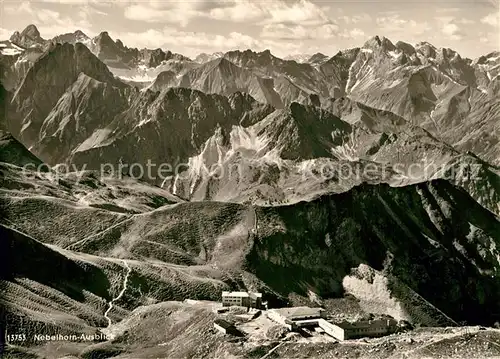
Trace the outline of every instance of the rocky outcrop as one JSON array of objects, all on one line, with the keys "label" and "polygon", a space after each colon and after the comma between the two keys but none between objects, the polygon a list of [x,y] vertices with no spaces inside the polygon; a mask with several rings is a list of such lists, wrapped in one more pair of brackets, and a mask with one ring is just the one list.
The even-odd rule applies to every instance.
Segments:
[{"label": "rocky outcrop", "polygon": [[39,159],[30,152],[9,133],[4,130],[0,130],[0,162],[12,164],[17,166],[22,167],[26,165],[30,165],[32,170],[42,163]]},{"label": "rocky outcrop", "polygon": [[307,62],[315,64],[321,64],[327,60],[328,60],[329,57],[328,56],[321,53],[317,53],[313,55],[307,60]]}]

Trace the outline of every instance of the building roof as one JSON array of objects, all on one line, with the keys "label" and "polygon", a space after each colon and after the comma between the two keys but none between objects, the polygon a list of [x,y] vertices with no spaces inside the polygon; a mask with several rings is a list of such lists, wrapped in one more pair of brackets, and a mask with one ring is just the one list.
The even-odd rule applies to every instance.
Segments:
[{"label": "building roof", "polygon": [[293,322],[299,327],[304,326],[317,326],[319,325],[319,321],[318,317],[313,319],[297,320]]},{"label": "building roof", "polygon": [[271,310],[275,312],[288,319],[292,319],[296,317],[320,317],[323,310],[322,308],[299,307],[292,307],[290,308],[285,308],[273,309]]},{"label": "building roof", "polygon": [[214,323],[227,330],[228,329],[234,327],[234,324],[231,323],[223,319],[217,319],[213,321],[215,322]]},{"label": "building roof", "polygon": [[242,292],[244,291],[235,292],[223,291],[222,294],[223,297],[227,296],[238,297],[252,297],[257,298],[262,297],[262,293],[252,292]]}]

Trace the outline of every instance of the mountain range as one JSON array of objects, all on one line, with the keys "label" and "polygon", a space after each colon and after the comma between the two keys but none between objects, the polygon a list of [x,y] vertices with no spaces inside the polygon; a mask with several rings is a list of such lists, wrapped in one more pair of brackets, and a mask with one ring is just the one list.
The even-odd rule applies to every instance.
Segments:
[{"label": "mountain range", "polygon": [[[452,326],[461,323],[490,326],[500,319],[500,87],[500,52],[470,60],[451,49],[439,49],[424,41],[415,45],[374,36],[362,46],[341,51],[331,57],[320,53],[282,59],[267,51],[238,50],[197,56],[194,60],[168,50],[130,48],[104,31],[92,39],[80,30],[45,40],[33,24],[0,43],[0,226],[9,269],[2,281],[9,333],[22,324],[31,335],[43,327],[51,333],[101,333],[105,328],[119,336],[105,350],[135,356],[140,353],[124,347],[135,318],[167,301],[218,300],[221,290],[259,290],[271,305],[297,304],[310,299],[310,293],[325,300],[354,298],[359,308],[426,326]],[[152,165],[169,164],[166,174],[152,176],[140,170]],[[79,346],[82,358],[97,355],[101,344]],[[11,354],[40,355],[38,349],[10,346]],[[185,318],[191,309],[173,303],[170,312]],[[215,350],[192,357],[219,357]],[[245,354],[230,343],[227,351]],[[103,172],[103,165],[120,171]],[[119,297],[121,281],[128,284]]]}]

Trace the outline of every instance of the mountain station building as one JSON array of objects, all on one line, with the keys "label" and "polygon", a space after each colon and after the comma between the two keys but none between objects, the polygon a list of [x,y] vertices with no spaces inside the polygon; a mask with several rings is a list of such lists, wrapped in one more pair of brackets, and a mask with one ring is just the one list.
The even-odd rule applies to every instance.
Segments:
[{"label": "mountain station building", "polygon": [[262,308],[262,293],[252,292],[234,292],[222,291],[222,306],[237,306],[255,308],[259,309]]}]

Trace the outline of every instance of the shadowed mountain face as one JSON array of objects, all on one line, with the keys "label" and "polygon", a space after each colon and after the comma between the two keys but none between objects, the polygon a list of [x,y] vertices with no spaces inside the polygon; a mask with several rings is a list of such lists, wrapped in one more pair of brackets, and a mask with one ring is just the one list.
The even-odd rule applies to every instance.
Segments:
[{"label": "shadowed mountain face", "polygon": [[69,154],[82,143],[94,134],[97,129],[103,128],[113,121],[115,117],[129,107],[129,102],[135,93],[132,89],[116,86],[112,83],[99,81],[81,72],[75,82],[67,88],[45,119],[39,131],[39,138],[32,148],[33,152],[43,159],[51,163],[63,163]]},{"label": "shadowed mountain face", "polygon": [[43,49],[36,47],[25,49],[16,45],[10,41],[0,41],[0,81],[3,87],[10,91],[14,91],[18,87],[31,66],[43,53]]},{"label": "shadowed mountain face", "polygon": [[[279,59],[269,52],[237,51],[214,55],[215,60],[192,62],[183,56],[160,50],[139,50],[127,47],[119,40],[113,40],[106,31],[91,40],[80,31],[55,37],[52,42],[84,43],[119,76],[128,82],[142,86],[153,82],[154,77],[159,76],[151,86],[153,90],[177,86],[188,87],[206,92],[227,95],[239,91],[248,93],[259,101],[281,108],[293,102],[310,103],[311,95],[318,96],[315,104],[344,96],[371,107],[392,112],[410,122],[423,127],[440,139],[464,151],[472,151],[485,160],[498,165],[499,147],[493,118],[498,117],[498,81],[499,57],[492,53],[473,61],[462,57],[450,48],[439,49],[428,43],[420,43],[415,46],[402,42],[393,43],[387,38],[373,37],[361,47],[343,51],[326,60],[319,54],[306,63]],[[15,84],[15,76],[22,76],[27,70],[24,65],[14,72],[14,64],[7,61],[6,68],[11,69],[13,79],[9,81]],[[30,38],[39,38],[39,33],[33,25],[22,32]],[[163,70],[168,72],[158,76]],[[477,140],[467,140],[468,136]]]},{"label": "shadowed mountain face", "polygon": [[[496,128],[491,116],[498,116],[498,94],[492,87],[496,81],[491,72],[491,66],[479,65],[467,59],[463,59],[455,52],[449,49],[437,49],[426,43],[417,45],[416,49],[402,45],[395,47],[386,39],[375,38],[365,46],[351,66],[349,83],[346,88],[349,97],[368,106],[390,111],[426,129],[438,138],[462,150],[470,150],[498,165],[498,137],[495,133]],[[463,141],[471,132],[475,139],[481,138],[488,144],[487,148],[479,143],[464,145]],[[476,74],[486,73],[489,80],[487,85]]]},{"label": "shadowed mountain face", "polygon": [[153,49],[155,50],[145,49],[129,48],[122,43],[119,39],[115,41],[109,36],[108,32],[101,32],[99,35],[92,39],[89,47],[94,54],[111,68],[133,68],[142,65],[148,67],[157,67],[163,62],[173,59],[190,61],[190,59],[179,54],[175,54],[170,51],[165,52],[161,49]]},{"label": "shadowed mountain face", "polygon": [[115,79],[106,66],[100,61],[80,42],[75,45],[65,44],[56,44],[50,47],[31,67],[19,87],[14,94],[8,110],[8,122],[10,130],[30,147],[37,140],[43,122],[65,91],[77,80],[81,72],[99,81],[118,87],[126,87],[123,83]]}]

